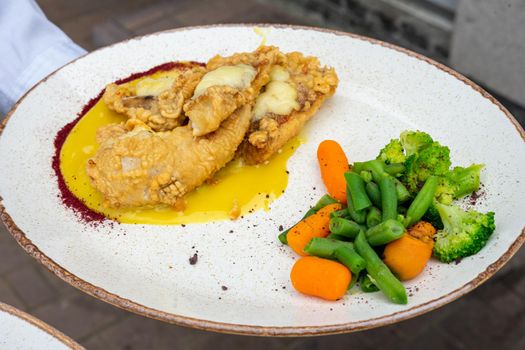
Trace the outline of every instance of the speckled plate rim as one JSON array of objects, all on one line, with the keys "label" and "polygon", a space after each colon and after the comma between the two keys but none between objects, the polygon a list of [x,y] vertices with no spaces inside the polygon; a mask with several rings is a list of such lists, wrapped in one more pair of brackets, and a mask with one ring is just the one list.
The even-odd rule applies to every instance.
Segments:
[{"label": "speckled plate rim", "polygon": [[78,350],[86,349],[72,339],[48,324],[39,319],[38,319],[33,316],[10,305],[0,302],[0,311],[3,311],[24,321],[38,328],[51,336],[65,345],[71,349]]},{"label": "speckled plate rim", "polygon": [[[245,335],[290,337],[297,336],[313,336],[346,333],[380,327],[418,316],[438,308],[453,301],[466,294],[483,283],[505,265],[518,250],[525,241],[525,227],[523,227],[520,234],[503,255],[473,279],[461,287],[447,294],[417,306],[402,311],[363,321],[331,325],[299,327],[268,327],[216,322],[188,317],[153,309],[111,293],[84,280],[71,273],[47,256],[27,238],[24,232],[17,227],[11,216],[7,213],[0,197],[0,217],[13,237],[26,252],[64,281],[82,291],[96,298],[123,309],[140,315],[181,326],[216,332]],[[154,33],[133,38],[98,49],[85,55],[132,40],[172,32],[176,32],[197,29],[211,29],[219,27],[264,27],[307,30],[329,33],[339,36],[346,36],[397,51],[429,64],[452,76],[470,87],[499,108],[514,126],[525,143],[525,131],[518,122],[506,108],[489,93],[469,79],[452,69],[425,56],[404,48],[372,38],[351,33],[323,28],[293,25],[257,23],[236,23],[183,27]],[[28,94],[34,89],[64,67],[83,57],[82,56],[51,73],[26,92],[8,113],[0,126],[0,137],[10,117]]]}]

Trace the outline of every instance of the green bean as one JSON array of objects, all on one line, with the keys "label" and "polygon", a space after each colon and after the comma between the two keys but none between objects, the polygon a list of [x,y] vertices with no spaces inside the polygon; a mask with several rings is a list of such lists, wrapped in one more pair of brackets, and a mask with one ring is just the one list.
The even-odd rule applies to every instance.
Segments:
[{"label": "green bean", "polygon": [[371,172],[367,171],[361,171],[359,174],[367,184],[368,183],[373,180]]},{"label": "green bean", "polygon": [[381,212],[378,208],[374,207],[371,207],[368,212],[366,220],[367,227],[370,228],[377,225],[382,222],[382,216]]},{"label": "green bean", "polygon": [[[329,195],[325,194],[318,201],[314,206],[307,211],[301,220],[303,220],[308,217],[314,214],[322,208],[330,204],[337,203],[337,200],[336,200]],[[287,234],[291,228],[288,228],[288,229],[279,234],[278,237],[279,241],[283,244],[287,244]]]},{"label": "green bean", "polygon": [[361,173],[362,171],[366,171],[365,166],[365,162],[355,162],[350,166],[351,170],[352,171],[357,173]]},{"label": "green bean", "polygon": [[345,172],[344,176],[346,180],[347,186],[350,190],[352,199],[352,203],[356,211],[360,211],[369,208],[372,204],[366,193],[364,180],[357,174],[353,172]]},{"label": "green bean", "polygon": [[365,236],[364,232],[360,232],[355,241],[354,246],[358,254],[365,260],[367,272],[374,281],[377,287],[393,302],[399,304],[407,304],[407,295],[404,287],[398,279],[391,272],[368,243]]},{"label": "green bean", "polygon": [[380,192],[379,187],[375,182],[368,182],[365,187],[367,193],[370,199],[374,205],[375,206],[379,208],[381,207],[381,196]]},{"label": "green bean", "polygon": [[405,167],[403,163],[394,163],[386,165],[385,166],[384,168],[387,173],[393,176],[395,176],[405,171]]},{"label": "green bean", "polygon": [[398,206],[397,210],[398,214],[400,214],[405,215],[407,212],[407,208],[403,206]]},{"label": "green bean", "polygon": [[347,210],[350,216],[356,223],[360,224],[364,224],[366,220],[366,211],[362,210],[363,211],[356,211],[353,205],[352,200],[352,196],[348,187],[348,185],[346,189],[347,205]]},{"label": "green bean", "polygon": [[381,178],[378,185],[381,193],[381,197],[382,203],[381,207],[382,211],[382,220],[385,221],[389,219],[395,219],[397,216],[397,197],[394,179],[390,176],[386,176]]},{"label": "green bean", "polygon": [[329,259],[336,259],[348,268],[356,277],[366,266],[364,259],[357,254],[352,243],[339,241],[325,238],[316,237],[311,239],[309,243],[305,246],[304,251],[311,255]]},{"label": "green bean", "polygon": [[403,234],[405,230],[403,224],[399,222],[395,219],[390,219],[370,228],[366,232],[366,237],[371,246],[376,246],[383,245],[400,238]]},{"label": "green bean", "polygon": [[370,160],[372,161],[365,162],[363,166],[365,171],[366,170],[371,171],[374,181],[379,184],[380,179],[389,176],[385,171],[385,165],[382,161],[378,160]]},{"label": "green bean", "polygon": [[330,218],[339,217],[344,218],[348,218],[349,216],[349,214],[346,208],[338,211],[334,211],[330,213]]},{"label": "green bean", "polygon": [[365,274],[361,280],[360,283],[361,290],[366,293],[374,292],[379,291],[379,288],[375,285],[371,279],[369,274]]},{"label": "green bean", "polygon": [[409,227],[421,219],[430,206],[435,195],[439,182],[439,178],[435,176],[430,176],[425,182],[425,183],[421,189],[418,193],[408,209],[405,220],[405,226]]},{"label": "green bean", "polygon": [[355,278],[357,278],[360,272],[366,267],[366,263],[364,259],[356,252],[352,243],[348,242],[341,242],[341,244],[335,251],[335,256],[337,260],[350,269]]},{"label": "green bean", "polygon": [[344,218],[331,218],[329,222],[329,228],[331,233],[347,237],[347,238],[354,239],[361,229],[361,226],[355,222]]},{"label": "green bean", "polygon": [[313,237],[307,244],[304,248],[304,252],[310,255],[328,259],[335,259],[335,251],[339,246],[340,242],[336,240],[327,238]]},{"label": "green bean", "polygon": [[394,178],[396,192],[398,203],[402,203],[406,201],[411,197],[409,192],[408,190],[402,182],[397,179]]},{"label": "green bean", "polygon": [[345,236],[332,233],[325,238],[341,241],[345,241],[349,239],[349,238]]}]

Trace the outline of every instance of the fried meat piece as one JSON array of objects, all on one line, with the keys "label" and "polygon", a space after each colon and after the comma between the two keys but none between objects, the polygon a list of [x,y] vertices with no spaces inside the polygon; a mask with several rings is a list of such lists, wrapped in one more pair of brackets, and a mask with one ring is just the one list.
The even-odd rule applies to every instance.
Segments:
[{"label": "fried meat piece", "polygon": [[256,164],[265,162],[274,154],[289,140],[298,134],[305,124],[318,110],[327,98],[334,94],[338,84],[338,78],[333,68],[322,67],[316,57],[306,57],[296,51],[282,56],[282,60],[271,68],[271,78],[269,83],[258,97],[254,109],[253,118],[247,139],[242,146],[243,158],[250,164]]},{"label": "fried meat piece", "polygon": [[[190,125],[178,127],[168,132],[155,132],[147,125],[137,120],[129,120],[127,127],[132,130],[112,138],[106,138],[95,156],[87,162],[87,172],[93,186],[103,194],[106,204],[113,207],[142,206],[160,204],[177,205],[183,196],[201,184],[232,159],[249,126],[251,114],[251,105],[244,105],[232,113],[215,132],[202,137],[194,137]],[[113,131],[119,129],[115,126]]]},{"label": "fried meat piece", "polygon": [[179,65],[173,69],[165,72],[156,78],[147,77],[137,82],[124,83],[119,85],[112,83],[106,87],[103,97],[105,104],[112,110],[125,115],[130,119],[135,118],[140,120],[155,131],[167,131],[181,125],[186,118],[182,112],[183,103],[193,95],[194,90],[205,72],[205,68],[196,63],[187,62]]},{"label": "fried meat piece", "polygon": [[184,111],[191,121],[195,136],[202,136],[217,129],[222,121],[228,117],[232,111],[245,104],[252,104],[259,94],[262,87],[267,84],[270,78],[269,74],[271,66],[276,62],[281,60],[283,55],[276,47],[268,46],[262,46],[253,52],[238,53],[228,57],[215,56],[206,65],[207,72],[196,87],[193,97],[184,104]]}]

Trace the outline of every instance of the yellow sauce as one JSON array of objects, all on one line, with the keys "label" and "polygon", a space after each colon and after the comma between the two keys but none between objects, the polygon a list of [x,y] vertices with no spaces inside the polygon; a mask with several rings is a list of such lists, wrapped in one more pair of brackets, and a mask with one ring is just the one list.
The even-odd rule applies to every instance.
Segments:
[{"label": "yellow sauce", "polygon": [[[146,224],[181,224],[205,222],[230,219],[230,213],[235,206],[240,207],[240,215],[245,215],[251,212],[262,209],[268,210],[270,203],[280,196],[286,188],[288,181],[286,166],[287,161],[302,142],[299,137],[294,139],[284,146],[281,152],[273,157],[268,164],[253,166],[244,165],[238,160],[233,161],[215,175],[211,184],[204,184],[186,196],[186,206],[184,211],[177,211],[170,207],[164,206],[149,208],[109,208],[104,206],[102,195],[91,186],[86,170],[87,160],[96,154],[98,147],[95,137],[97,128],[110,123],[117,123],[123,121],[124,117],[108,109],[102,99],[81,119],[68,136],[62,148],[60,158],[61,162],[60,168],[66,183],[71,192],[85,203],[90,209],[123,223]],[[153,77],[160,74],[156,73]]]}]

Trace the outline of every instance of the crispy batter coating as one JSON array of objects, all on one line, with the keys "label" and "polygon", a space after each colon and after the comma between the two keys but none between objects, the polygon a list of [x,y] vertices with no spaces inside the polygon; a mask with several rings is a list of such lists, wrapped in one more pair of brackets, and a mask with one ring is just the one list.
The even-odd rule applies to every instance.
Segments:
[{"label": "crispy batter coating", "polygon": [[251,114],[251,106],[245,105],[234,112],[216,131],[205,136],[195,138],[189,125],[178,127],[168,132],[155,132],[145,124],[135,120],[128,123],[127,127],[133,130],[113,138],[106,138],[95,156],[88,162],[87,171],[93,186],[103,194],[107,205],[116,207],[152,205],[162,203],[175,206],[185,195],[201,184],[232,159],[249,126]]},{"label": "crispy batter coating", "polygon": [[135,118],[140,120],[147,125],[154,131],[167,131],[181,125],[186,118],[182,112],[182,108],[185,101],[192,96],[193,91],[205,72],[205,68],[195,63],[188,62],[183,64],[179,67],[173,69],[167,73],[172,78],[164,81],[174,82],[161,91],[143,89],[147,95],[141,95],[140,85],[133,83],[127,83],[119,85],[113,83],[107,86],[103,96],[104,103],[112,110],[125,115],[130,119]]},{"label": "crispy batter coating", "polygon": [[208,62],[206,68],[207,72],[211,72],[221,67],[227,66],[244,65],[250,66],[254,68],[257,73],[247,88],[241,89],[225,85],[221,85],[209,87],[205,92],[196,98],[188,100],[184,106],[184,111],[193,124],[194,136],[199,136],[204,135],[217,129],[222,121],[229,116],[230,112],[245,104],[252,103],[259,94],[262,87],[266,85],[270,79],[269,73],[272,65],[282,60],[283,55],[277,47],[269,46],[261,46],[253,52],[237,53],[229,57],[215,56]]},{"label": "crispy batter coating", "polygon": [[252,121],[247,141],[243,143],[242,148],[243,155],[248,164],[264,163],[274,154],[289,140],[298,134],[304,125],[318,110],[327,98],[334,94],[338,84],[338,78],[333,68],[322,67],[316,57],[304,57],[300,52],[293,52],[284,55],[278,64],[290,74],[287,83],[293,86],[297,92],[297,99],[299,103],[299,110],[293,110],[289,115],[279,115],[272,113],[268,113],[260,119]]}]

